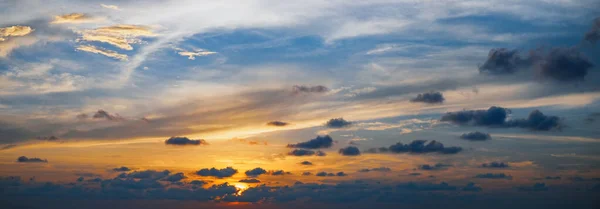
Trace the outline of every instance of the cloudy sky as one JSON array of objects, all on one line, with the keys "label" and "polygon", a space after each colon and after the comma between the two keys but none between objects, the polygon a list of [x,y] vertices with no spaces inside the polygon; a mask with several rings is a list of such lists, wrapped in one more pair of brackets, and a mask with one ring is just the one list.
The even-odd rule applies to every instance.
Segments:
[{"label": "cloudy sky", "polygon": [[600,13],[600,2],[593,0],[506,0],[470,1],[385,0],[225,1],[178,0],[88,0],[5,0],[0,2],[0,200],[1,208],[114,208],[115,203],[124,208],[395,208],[403,207],[494,208],[597,208],[600,189]]}]

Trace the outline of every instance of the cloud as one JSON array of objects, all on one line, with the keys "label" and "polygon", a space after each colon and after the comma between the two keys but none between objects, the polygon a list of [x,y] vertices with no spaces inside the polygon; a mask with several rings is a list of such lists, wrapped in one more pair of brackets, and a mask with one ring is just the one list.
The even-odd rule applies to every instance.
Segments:
[{"label": "cloud", "polygon": [[115,51],[110,50],[99,47],[94,46],[90,45],[80,45],[75,49],[82,51],[98,54],[117,59],[122,61],[126,61],[128,60],[128,56],[124,54],[121,54]]},{"label": "cloud", "polygon": [[526,119],[520,119],[506,120],[511,111],[509,109],[493,106],[486,110],[466,110],[455,112],[449,112],[442,116],[441,121],[444,121],[462,125],[486,126],[499,127],[516,127],[527,128],[533,130],[546,131],[555,128],[560,128],[561,126],[560,118],[553,116],[546,116],[541,111],[537,110],[532,111]]},{"label": "cloud", "polygon": [[14,26],[12,26],[0,28],[0,37],[16,37],[25,36],[29,34],[34,31],[34,29],[28,26],[24,26],[16,25]]},{"label": "cloud", "polygon": [[452,165],[450,165],[439,163],[438,163],[434,165],[424,164],[419,166],[419,169],[424,170],[434,171],[435,170],[443,170],[448,169],[446,168]]},{"label": "cloud", "polygon": [[482,188],[478,186],[474,183],[473,182],[469,182],[466,186],[462,188],[462,191],[466,191],[477,192],[482,191]]},{"label": "cloud", "polygon": [[486,133],[478,132],[480,131],[474,131],[476,132],[471,132],[462,134],[460,137],[462,139],[473,141],[483,141],[491,139],[491,138],[490,134]]},{"label": "cloud", "polygon": [[417,102],[426,103],[430,104],[443,103],[445,99],[442,94],[443,93],[437,92],[428,92],[426,93],[418,94],[417,97],[410,100],[412,102]]},{"label": "cloud", "polygon": [[314,164],[308,161],[304,161],[299,164],[304,165],[312,165]]},{"label": "cloud", "polygon": [[267,125],[270,126],[285,126],[289,125],[289,123],[280,121],[270,121],[272,122],[268,122]]},{"label": "cloud", "polygon": [[211,176],[219,178],[230,177],[239,172],[238,171],[238,170],[231,167],[227,167],[222,169],[217,169],[213,167],[209,169],[207,168],[202,169],[196,172],[197,175],[204,176]]},{"label": "cloud", "polygon": [[208,143],[203,139],[201,139],[193,140],[186,137],[170,137],[169,139],[165,140],[165,144],[170,145],[207,145]]},{"label": "cloud", "polygon": [[101,4],[100,3],[101,7],[114,10],[121,10],[118,6],[114,5]]},{"label": "cloud", "polygon": [[427,140],[415,140],[408,144],[403,144],[400,142],[397,143],[388,147],[374,148],[364,151],[367,153],[406,153],[419,154],[432,153],[451,154],[455,154],[463,150],[461,147],[446,147],[441,143],[434,140],[426,144]]},{"label": "cloud", "polygon": [[193,51],[187,51],[182,49],[178,49],[179,52],[178,53],[179,55],[188,57],[189,60],[195,60],[196,57],[206,56],[209,55],[216,54],[216,52],[208,51],[202,49],[198,49]]},{"label": "cloud", "polygon": [[341,177],[343,176],[347,176],[347,174],[343,172],[332,173],[324,172],[319,172],[314,175],[320,177],[335,176]]},{"label": "cloud", "polygon": [[521,186],[516,188],[520,191],[534,192],[541,191],[547,191],[548,189],[548,187],[544,184],[546,183],[535,183],[534,185],[530,186]]},{"label": "cloud", "polygon": [[591,29],[585,33],[584,38],[584,40],[594,44],[599,40],[600,40],[600,16],[593,21],[593,23]]},{"label": "cloud", "polygon": [[161,181],[178,182],[186,178],[187,178],[183,173],[179,172],[180,173],[176,173],[165,177],[161,179]]},{"label": "cloud", "polygon": [[511,120],[506,123],[508,127],[516,127],[527,128],[532,130],[545,131],[555,128],[560,128],[561,126],[560,118],[553,116],[545,116],[542,112],[538,110],[534,110],[529,114],[528,118],[524,119],[519,119]]},{"label": "cloud", "polygon": [[283,170],[276,170],[272,171],[269,171],[269,174],[276,176],[281,175],[286,175],[291,174],[291,172],[287,172]]},{"label": "cloud", "polygon": [[59,139],[58,137],[54,136],[40,136],[36,137],[37,140],[48,141],[58,141]]},{"label": "cloud", "polygon": [[293,88],[293,92],[296,93],[324,93],[329,91],[330,90],[326,87],[321,85],[311,86],[298,85],[294,85]]},{"label": "cloud", "polygon": [[575,48],[552,48],[545,56],[543,60],[539,66],[538,64],[537,72],[543,77],[565,82],[570,81],[583,81],[588,72],[594,65],[580,52]]},{"label": "cloud", "polygon": [[245,179],[239,180],[239,182],[246,183],[260,183],[261,181],[257,179],[251,178],[253,179]]},{"label": "cloud", "polygon": [[491,168],[505,168],[510,167],[508,163],[502,162],[498,162],[494,161],[494,162],[487,163],[483,163],[482,166],[482,167]]},{"label": "cloud", "polygon": [[81,13],[72,13],[68,14],[55,16],[53,22],[52,20],[51,24],[74,24],[85,23],[94,22],[100,20],[99,18],[95,18],[85,14]]},{"label": "cloud", "polygon": [[518,50],[511,50],[504,48],[498,48],[496,49],[491,49],[489,53],[486,61],[483,65],[479,67],[479,72],[482,73],[494,74],[498,75],[505,74],[512,74],[516,72],[520,68],[524,67],[528,67],[530,63],[528,59],[524,59],[520,57]]},{"label": "cloud", "polygon": [[457,190],[457,186],[452,186],[445,182],[440,182],[439,184],[431,183],[418,183],[410,182],[408,183],[402,184],[398,184],[395,188],[404,189],[418,191],[452,191]]},{"label": "cloud", "polygon": [[357,147],[353,146],[348,146],[348,147],[340,149],[339,152],[341,155],[348,156],[355,156],[360,155],[360,151]]},{"label": "cloud", "polygon": [[100,108],[92,117],[95,119],[105,119],[109,121],[121,121],[125,120],[124,118],[117,114],[115,115],[113,115],[101,109]]},{"label": "cloud", "polygon": [[132,170],[128,167],[123,166],[121,167],[113,168],[112,171],[121,172],[125,172],[130,171]]},{"label": "cloud", "polygon": [[25,156],[20,156],[17,160],[17,162],[22,163],[47,163],[49,162],[45,159],[37,158],[29,158]]},{"label": "cloud", "polygon": [[385,167],[377,167],[379,168],[374,168],[368,169],[370,168],[361,169],[357,172],[372,172],[370,171],[377,172],[390,172],[392,171],[391,168]]},{"label": "cloud", "polygon": [[145,170],[141,171],[136,171],[129,173],[123,173],[118,176],[120,178],[124,178],[143,179],[155,179],[155,180],[164,178],[168,176],[171,172],[168,170],[159,171],[157,170]]},{"label": "cloud", "polygon": [[267,171],[259,167],[249,170],[248,170],[244,173],[248,176],[258,176],[264,174],[268,173],[267,172]]},{"label": "cloud", "polygon": [[502,173],[485,173],[483,174],[477,174],[474,178],[494,179],[504,179],[511,180],[512,178],[512,176]]},{"label": "cloud", "polygon": [[135,25],[116,25],[112,26],[102,27],[90,30],[80,31],[81,36],[79,40],[80,41],[101,42],[109,44],[124,50],[133,50],[132,44],[137,44],[142,42],[141,37],[150,37],[157,36],[147,26]]},{"label": "cloud", "polygon": [[327,148],[331,147],[333,143],[333,139],[328,135],[324,135],[326,136],[318,136],[314,139],[308,141],[295,144],[288,144],[287,147],[290,148],[297,148],[312,149]]},{"label": "cloud", "polygon": [[340,118],[335,118],[331,119],[325,123],[325,126],[329,128],[342,128],[347,127],[352,125],[354,123],[344,120],[346,119]]},{"label": "cloud", "polygon": [[294,150],[288,153],[288,155],[297,156],[313,156],[311,155],[320,156],[326,156],[326,153],[319,150],[315,151],[310,150],[298,149],[294,149]]}]

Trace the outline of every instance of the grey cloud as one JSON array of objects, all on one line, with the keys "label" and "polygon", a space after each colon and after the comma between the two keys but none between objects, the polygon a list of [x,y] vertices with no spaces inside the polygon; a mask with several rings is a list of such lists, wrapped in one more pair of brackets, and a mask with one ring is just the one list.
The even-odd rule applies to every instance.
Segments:
[{"label": "grey cloud", "polygon": [[45,159],[37,158],[29,158],[25,156],[20,156],[17,160],[17,162],[22,163],[47,163],[49,162]]},{"label": "grey cloud", "polygon": [[123,166],[121,167],[113,168],[112,171],[123,172],[131,171],[132,170],[128,167]]},{"label": "grey cloud", "polygon": [[359,172],[369,172],[373,171],[374,172],[390,172],[391,170],[391,168],[385,167],[377,167],[379,168],[374,168],[368,169],[370,168],[360,169]]},{"label": "grey cloud", "polygon": [[547,191],[548,189],[548,187],[544,184],[546,183],[536,183],[531,186],[521,186],[516,188],[520,191],[534,192],[541,191]]},{"label": "grey cloud", "polygon": [[202,169],[196,172],[197,175],[204,176],[211,176],[219,178],[230,177],[239,172],[235,169],[231,167],[227,167],[222,169],[217,169],[213,167],[209,169],[207,168]]},{"label": "grey cloud", "polygon": [[404,189],[418,191],[452,191],[457,190],[457,186],[452,186],[445,182],[442,182],[438,184],[432,183],[420,183],[408,182],[410,183],[400,184],[396,186],[396,187],[400,189]]},{"label": "grey cloud", "polygon": [[474,177],[476,178],[491,179],[504,179],[511,180],[513,176],[502,173],[484,173],[482,174],[478,174]]},{"label": "grey cloud", "polygon": [[440,163],[438,163],[434,165],[424,164],[419,166],[419,169],[424,170],[431,170],[429,171],[438,170],[444,170],[451,166],[451,165],[444,164]]},{"label": "grey cloud", "polygon": [[594,44],[599,40],[600,40],[600,17],[597,17],[593,22],[592,26],[589,31],[586,32],[584,36],[584,40]]},{"label": "grey cloud", "polygon": [[326,87],[321,85],[313,86],[295,85],[293,87],[293,92],[296,93],[324,93],[329,91],[330,90]]},{"label": "grey cloud", "polygon": [[295,149],[289,152],[288,151],[288,155],[295,156],[314,156],[312,155],[321,156],[326,156],[326,153],[323,152],[318,150],[318,151],[307,150],[303,149]]},{"label": "grey cloud", "polygon": [[314,164],[308,161],[304,161],[299,164],[304,165],[312,165]]},{"label": "grey cloud", "polygon": [[326,136],[318,136],[314,139],[308,141],[295,144],[288,144],[287,147],[292,148],[297,148],[312,149],[327,148],[331,147],[333,143],[333,139],[328,135],[324,135]]},{"label": "grey cloud", "polygon": [[432,104],[443,103],[445,100],[442,93],[440,92],[428,92],[426,93],[418,94],[416,97],[410,100],[412,102],[418,102]]},{"label": "grey cloud", "polygon": [[336,176],[338,177],[347,176],[347,174],[343,172],[332,173],[324,172],[319,172],[315,174],[315,176],[322,177],[327,177]]},{"label": "grey cloud", "polygon": [[348,146],[348,147],[340,149],[339,152],[341,155],[348,156],[355,156],[360,155],[360,150],[356,147],[352,146]]},{"label": "grey cloud", "polygon": [[170,137],[169,139],[165,140],[165,144],[170,145],[204,145],[208,144],[205,140],[201,139],[196,140],[192,140],[186,137]]},{"label": "grey cloud", "polygon": [[145,170],[141,171],[136,171],[129,173],[123,173],[118,177],[121,178],[125,178],[144,179],[160,179],[168,176],[171,172],[168,170],[159,171],[157,170]]},{"label": "grey cloud", "polygon": [[511,50],[504,48],[499,48],[495,49],[491,49],[488,55],[488,57],[484,64],[479,67],[479,73],[500,74],[513,74],[519,69],[523,67],[527,67],[530,63],[527,58],[521,58],[518,50]]},{"label": "grey cloud", "polygon": [[180,173],[176,173],[165,177],[161,179],[161,181],[178,182],[186,178],[187,178],[183,173],[179,172]]},{"label": "grey cloud", "polygon": [[494,162],[487,163],[483,163],[482,166],[482,167],[491,168],[505,168],[509,167],[509,164],[504,162],[498,162],[494,161]]},{"label": "grey cloud", "polygon": [[267,125],[272,126],[277,126],[282,127],[280,126],[285,126],[289,125],[289,123],[280,121],[270,121],[272,122],[268,122]]},{"label": "grey cloud", "polygon": [[486,126],[499,127],[516,127],[527,128],[532,130],[545,131],[555,128],[561,128],[560,118],[553,116],[546,116],[541,111],[537,110],[532,111],[526,119],[520,119],[506,120],[511,111],[509,109],[500,107],[493,106],[486,110],[466,110],[455,112],[449,112],[442,116],[441,121],[449,122],[462,125]]},{"label": "grey cloud", "polygon": [[325,123],[325,126],[329,128],[342,128],[347,127],[352,125],[352,122],[346,121],[345,119],[341,118],[335,118],[331,119]]},{"label": "grey cloud", "polygon": [[92,118],[97,119],[105,119],[111,121],[121,121],[125,120],[124,118],[117,114],[115,115],[113,115],[105,111],[100,109],[92,116]]},{"label": "grey cloud", "polygon": [[255,178],[251,179],[243,179],[238,182],[247,183],[260,183],[261,181],[257,179],[253,179]]},{"label": "grey cloud", "polygon": [[441,143],[434,140],[426,144],[427,140],[415,140],[409,144],[404,144],[400,142],[397,143],[388,147],[374,148],[370,149],[364,152],[371,153],[408,153],[417,154],[432,153],[451,154],[455,154],[463,150],[461,147],[446,147]]},{"label": "grey cloud", "polygon": [[248,176],[259,176],[259,175],[267,173],[267,171],[266,170],[259,167],[255,168],[251,170],[246,171],[245,174]]},{"label": "grey cloud", "polygon": [[583,81],[585,77],[594,64],[590,61],[580,52],[574,48],[553,48],[545,55],[544,59],[538,67],[537,72],[543,77],[565,82],[568,81]]},{"label": "grey cloud", "polygon": [[469,182],[466,186],[461,189],[464,191],[477,192],[482,191],[482,188],[478,186],[474,183],[473,182]]},{"label": "grey cloud", "polygon": [[473,141],[483,141],[491,139],[491,138],[490,134],[486,133],[478,132],[480,131],[474,131],[476,132],[471,132],[462,134],[460,137],[462,139]]}]

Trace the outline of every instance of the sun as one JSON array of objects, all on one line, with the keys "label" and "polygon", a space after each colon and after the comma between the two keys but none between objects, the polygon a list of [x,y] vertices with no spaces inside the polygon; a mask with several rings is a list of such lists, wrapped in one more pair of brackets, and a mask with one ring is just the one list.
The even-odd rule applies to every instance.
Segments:
[{"label": "sun", "polygon": [[239,190],[236,192],[236,196],[237,194],[238,196],[242,194],[244,191],[248,189],[248,185],[241,183],[235,183],[234,186]]}]

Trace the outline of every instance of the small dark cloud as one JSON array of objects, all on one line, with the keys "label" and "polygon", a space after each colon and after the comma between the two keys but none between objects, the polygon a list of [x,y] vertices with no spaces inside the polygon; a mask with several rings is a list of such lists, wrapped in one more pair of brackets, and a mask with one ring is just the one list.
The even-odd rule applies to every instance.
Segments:
[{"label": "small dark cloud", "polygon": [[340,149],[339,152],[341,155],[348,156],[355,156],[360,155],[360,150],[356,147],[352,146],[348,146],[348,147]]},{"label": "small dark cloud", "polygon": [[589,70],[594,66],[592,62],[588,59],[580,52],[574,48],[554,48],[549,51],[544,57],[544,59],[538,67],[538,72],[542,77],[549,78],[554,80],[563,81],[583,81]]},{"label": "small dark cloud", "polygon": [[272,122],[268,122],[267,125],[272,126],[277,126],[282,127],[280,126],[285,126],[289,125],[289,123],[280,121],[270,121]]},{"label": "small dark cloud", "polygon": [[124,121],[125,119],[119,115],[117,114],[113,115],[105,111],[100,109],[92,116],[95,119],[105,119],[111,121]]},{"label": "small dark cloud", "polygon": [[419,166],[419,169],[424,170],[431,170],[429,171],[438,170],[444,170],[451,166],[451,165],[444,164],[440,163],[438,163],[434,165],[424,164]]},{"label": "small dark cloud", "polygon": [[295,149],[288,153],[288,155],[295,156],[312,156],[314,155],[319,156],[323,156],[327,155],[323,152],[321,151],[316,151],[301,149]]},{"label": "small dark cloud", "polygon": [[55,141],[59,140],[59,138],[55,136],[40,136],[36,137],[37,140],[48,141]]},{"label": "small dark cloud", "polygon": [[443,103],[445,100],[442,93],[440,92],[428,92],[426,93],[418,94],[416,97],[410,100],[412,102],[419,102],[423,103],[434,104]]},{"label": "small dark cloud", "polygon": [[391,170],[391,168],[385,167],[379,167],[377,168],[370,168],[360,169],[359,172],[372,172],[370,171],[377,172],[390,172]]},{"label": "small dark cloud", "polygon": [[418,191],[452,191],[457,190],[457,186],[452,186],[445,182],[442,182],[438,184],[432,183],[418,183],[410,182],[408,183],[400,184],[395,187],[399,189],[404,189]]},{"label": "small dark cloud", "polygon": [[169,175],[161,179],[161,181],[178,182],[186,178],[187,178],[183,173],[179,172],[180,173],[174,173],[176,174]]},{"label": "small dark cloud", "polygon": [[364,151],[370,153],[406,153],[419,154],[432,153],[451,154],[455,154],[463,150],[461,147],[446,147],[441,143],[434,140],[426,144],[427,140],[415,140],[409,144],[404,144],[400,142],[397,143],[388,147],[374,148]]},{"label": "small dark cloud", "polygon": [[82,120],[89,118],[89,115],[84,113],[83,113],[76,115],[76,117],[77,119]]},{"label": "small dark cloud", "polygon": [[259,167],[249,170],[245,171],[245,174],[248,176],[257,176],[267,173],[267,171],[266,170]]},{"label": "small dark cloud", "polygon": [[529,62],[527,58],[521,58],[518,50],[511,50],[504,48],[498,48],[494,49],[491,49],[489,53],[488,52],[488,57],[484,64],[479,67],[479,72],[482,73],[493,74],[497,75],[506,74],[512,74],[519,70],[519,68],[528,66]]},{"label": "small dark cloud", "polygon": [[464,191],[477,192],[482,191],[482,188],[478,186],[474,183],[473,182],[469,182],[466,186],[461,189]]},{"label": "small dark cloud", "polygon": [[10,145],[6,145],[0,148],[0,150],[5,150],[13,148],[17,146],[18,145],[12,144],[8,144]]},{"label": "small dark cloud", "polygon": [[491,139],[491,138],[490,134],[486,133],[478,132],[480,131],[474,131],[476,132],[471,132],[462,134],[460,137],[462,139],[473,141],[483,141]]},{"label": "small dark cloud", "polygon": [[324,172],[319,172],[314,175],[316,176],[322,177],[331,176],[339,176],[337,177],[347,176],[347,174],[343,172],[332,173]]},{"label": "small dark cloud", "polygon": [[80,182],[84,181],[84,177],[80,177],[75,181]]},{"label": "small dark cloud", "polygon": [[17,162],[22,163],[47,163],[49,162],[45,159],[37,158],[29,158],[25,156],[20,156],[17,160]]},{"label": "small dark cloud", "polygon": [[550,180],[559,180],[562,178],[559,176],[547,176],[543,179]]},{"label": "small dark cloud", "polygon": [[189,184],[196,185],[205,185],[209,183],[208,181],[198,180],[194,180],[190,182],[189,183]]},{"label": "small dark cloud", "polygon": [[331,119],[325,123],[325,126],[329,128],[342,128],[347,127],[352,125],[352,122],[346,120],[342,118],[334,118],[332,119]]},{"label": "small dark cloud", "polygon": [[328,135],[324,135],[326,136],[318,136],[314,139],[308,141],[295,144],[288,144],[287,147],[290,148],[298,148],[311,149],[328,148],[332,146],[333,142],[332,138]]},{"label": "small dark cloud", "polygon": [[585,33],[584,38],[584,40],[594,44],[599,40],[600,40],[600,16],[593,21],[593,23],[591,29]]},{"label": "small dark cloud", "polygon": [[302,175],[305,176],[309,176],[313,174],[310,172],[303,172]]},{"label": "small dark cloud", "polygon": [[131,169],[127,167],[123,166],[122,167],[114,168],[113,167],[112,171],[120,172],[124,172],[131,171]]},{"label": "small dark cloud", "polygon": [[308,161],[304,161],[299,164],[304,165],[312,165],[314,164]]},{"label": "small dark cloud", "polygon": [[478,174],[474,177],[476,178],[493,179],[506,179],[511,180],[512,178],[512,176],[502,173],[486,173],[482,174]]},{"label": "small dark cloud", "polygon": [[532,130],[545,131],[556,128],[560,128],[561,124],[560,117],[544,115],[541,111],[537,110],[532,111],[527,118],[523,119],[506,120],[511,111],[509,109],[500,107],[493,106],[486,110],[466,110],[454,112],[449,112],[442,116],[441,121],[449,122],[461,125],[488,126],[495,127],[514,127],[527,128]]},{"label": "small dark cloud", "polygon": [[419,176],[423,174],[419,173],[409,173],[409,175],[414,176]]},{"label": "small dark cloud", "polygon": [[502,162],[494,162],[496,161],[488,163],[484,163],[480,166],[487,168],[505,168],[510,167],[508,163]]},{"label": "small dark cloud", "polygon": [[129,173],[123,173],[118,176],[120,178],[125,178],[144,179],[161,179],[168,176],[171,172],[168,170],[159,171],[157,170],[145,170],[141,171],[136,171]]},{"label": "small dark cloud", "polygon": [[257,179],[251,178],[253,179],[243,179],[238,182],[247,183],[260,183],[261,181]]},{"label": "small dark cloud", "polygon": [[287,175],[291,174],[291,172],[287,172],[283,170],[275,170],[273,171],[269,171],[269,174],[272,175],[276,176],[281,175]]},{"label": "small dark cloud", "polygon": [[172,137],[166,140],[165,139],[165,144],[170,145],[207,145],[208,143],[204,140],[203,139],[193,140],[186,137]]},{"label": "small dark cloud", "polygon": [[544,184],[546,183],[535,183],[534,185],[530,186],[521,186],[516,188],[520,191],[530,191],[528,192],[535,191],[547,191],[548,189],[548,187]]},{"label": "small dark cloud", "polygon": [[311,86],[298,85],[294,85],[292,91],[295,93],[324,93],[329,91],[330,90],[326,87],[321,85]]},{"label": "small dark cloud", "polygon": [[217,169],[213,167],[209,169],[207,168],[202,169],[196,172],[197,175],[204,176],[211,176],[219,178],[230,177],[239,172],[238,171],[238,170],[231,167],[227,167],[222,169]]}]

